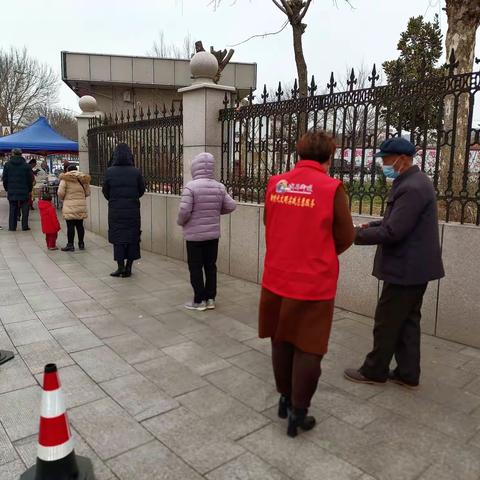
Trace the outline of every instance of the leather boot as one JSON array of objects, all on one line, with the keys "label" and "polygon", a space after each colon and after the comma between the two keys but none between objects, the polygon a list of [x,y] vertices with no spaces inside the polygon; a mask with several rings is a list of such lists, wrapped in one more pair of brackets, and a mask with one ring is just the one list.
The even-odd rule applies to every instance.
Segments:
[{"label": "leather boot", "polygon": [[289,411],[291,408],[291,402],[290,398],[284,395],[281,395],[279,400],[278,409],[278,416],[283,419],[287,419]]},{"label": "leather boot", "polygon": [[312,416],[307,415],[309,409],[302,409],[292,408],[289,413],[288,421],[287,434],[288,436],[293,438],[297,436],[298,432],[298,428],[307,431],[313,429],[316,423],[316,419]]},{"label": "leather boot", "polygon": [[75,250],[74,245],[70,243],[67,243],[67,244],[64,248],[60,249],[64,252],[74,252]]},{"label": "leather boot", "polygon": [[127,260],[125,269],[121,276],[124,278],[127,278],[131,276],[132,272],[133,261],[131,260]]},{"label": "leather boot", "polygon": [[125,270],[124,262],[122,261],[117,261],[118,267],[116,271],[111,273],[110,276],[114,277],[118,277],[122,276]]}]

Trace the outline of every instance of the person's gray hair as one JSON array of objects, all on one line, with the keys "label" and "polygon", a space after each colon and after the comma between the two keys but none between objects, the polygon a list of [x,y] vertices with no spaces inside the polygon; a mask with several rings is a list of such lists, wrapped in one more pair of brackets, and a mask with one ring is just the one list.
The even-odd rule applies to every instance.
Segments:
[{"label": "person's gray hair", "polygon": [[19,148],[16,148],[12,149],[12,154],[15,155],[20,155],[22,154],[22,150]]}]

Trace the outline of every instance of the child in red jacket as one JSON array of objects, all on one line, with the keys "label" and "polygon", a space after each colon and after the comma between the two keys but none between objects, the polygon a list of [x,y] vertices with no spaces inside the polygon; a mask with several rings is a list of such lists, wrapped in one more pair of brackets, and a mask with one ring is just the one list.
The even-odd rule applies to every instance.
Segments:
[{"label": "child in red jacket", "polygon": [[48,192],[44,192],[41,199],[38,203],[38,207],[40,214],[42,230],[46,237],[46,241],[48,250],[59,250],[56,246],[57,235],[60,227],[55,208],[51,201],[52,199]]}]

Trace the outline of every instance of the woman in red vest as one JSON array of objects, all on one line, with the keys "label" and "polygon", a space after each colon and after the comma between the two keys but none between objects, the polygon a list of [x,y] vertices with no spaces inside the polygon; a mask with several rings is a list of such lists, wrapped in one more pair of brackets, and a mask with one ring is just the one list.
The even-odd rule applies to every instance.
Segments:
[{"label": "woman in red vest", "polygon": [[295,437],[298,429],[309,430],[315,426],[315,418],[307,415],[311,400],[316,390],[321,371],[321,360],[327,350],[333,315],[339,268],[338,255],[350,247],[354,239],[354,231],[346,194],[341,182],[328,176],[328,170],[336,148],[333,138],[324,132],[307,132],[297,144],[297,152],[300,160],[290,172],[272,177],[268,184],[265,202],[266,252],[259,317],[259,337],[264,338],[271,337],[273,367],[277,390],[281,394],[278,413],[281,418],[288,418],[287,435]]}]

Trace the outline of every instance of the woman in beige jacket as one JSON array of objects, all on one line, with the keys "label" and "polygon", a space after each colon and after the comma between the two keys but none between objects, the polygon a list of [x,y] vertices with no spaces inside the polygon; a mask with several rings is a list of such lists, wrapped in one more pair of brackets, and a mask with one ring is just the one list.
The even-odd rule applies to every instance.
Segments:
[{"label": "woman in beige jacket", "polygon": [[58,196],[63,202],[62,214],[67,224],[67,234],[68,244],[61,250],[71,252],[75,251],[74,242],[76,228],[78,237],[78,245],[80,250],[84,250],[84,236],[85,232],[83,224],[83,220],[88,217],[87,203],[86,199],[90,194],[90,175],[77,171],[76,166],[72,165],[68,167],[67,172],[60,175],[60,183],[58,191]]}]

